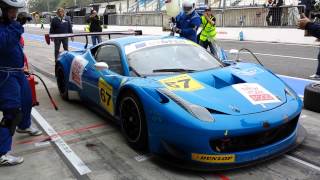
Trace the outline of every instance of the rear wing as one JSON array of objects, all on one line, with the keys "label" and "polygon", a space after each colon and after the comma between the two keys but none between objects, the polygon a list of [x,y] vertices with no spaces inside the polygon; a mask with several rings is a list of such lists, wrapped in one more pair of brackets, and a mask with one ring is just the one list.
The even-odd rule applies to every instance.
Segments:
[{"label": "rear wing", "polygon": [[62,38],[77,37],[81,37],[81,36],[86,38],[86,43],[84,47],[86,49],[88,45],[88,36],[103,35],[108,35],[109,39],[111,39],[111,35],[142,35],[142,30],[133,30],[131,31],[114,31],[98,32],[86,33],[88,32],[82,33],[77,33],[59,34],[45,34],[45,39],[47,44],[50,45],[50,42],[51,38]]}]

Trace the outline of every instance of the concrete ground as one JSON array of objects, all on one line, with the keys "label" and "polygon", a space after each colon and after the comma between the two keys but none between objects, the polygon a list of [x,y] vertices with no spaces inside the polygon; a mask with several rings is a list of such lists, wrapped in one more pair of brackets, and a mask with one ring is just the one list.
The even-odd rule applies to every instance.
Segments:
[{"label": "concrete ground", "polygon": [[[89,109],[82,102],[67,102],[62,100],[58,92],[53,74],[54,70],[53,51],[52,45],[48,46],[41,42],[26,40],[25,52],[29,58],[29,63],[33,65],[33,69],[44,79],[52,95],[57,102],[59,110],[55,111],[52,107],[42,85],[37,85],[37,93],[40,104],[36,109],[79,157],[92,172],[87,174],[86,179],[174,179],[219,179],[224,180],[233,179],[248,180],[263,179],[267,180],[298,179],[318,180],[320,176],[320,122],[319,113],[303,110],[300,122],[306,129],[308,133],[308,137],[302,145],[293,151],[270,161],[246,168],[220,172],[197,172],[174,168],[149,154],[143,154],[135,151],[127,145],[118,126],[108,118],[101,116]],[[14,140],[13,154],[20,155],[25,158],[25,162],[17,166],[0,168],[0,180],[15,179],[80,179],[70,168],[65,160],[47,136],[31,137],[26,135],[16,134]],[[304,77],[313,71],[316,61],[301,59],[261,55],[269,68],[281,74]],[[244,45],[264,54],[277,54],[311,58],[317,51],[317,47],[294,46],[290,47],[274,44],[242,44],[223,41],[219,42],[227,49]],[[27,29],[28,33],[41,34],[37,29]],[[293,68],[292,64],[295,64],[297,68]]]}]

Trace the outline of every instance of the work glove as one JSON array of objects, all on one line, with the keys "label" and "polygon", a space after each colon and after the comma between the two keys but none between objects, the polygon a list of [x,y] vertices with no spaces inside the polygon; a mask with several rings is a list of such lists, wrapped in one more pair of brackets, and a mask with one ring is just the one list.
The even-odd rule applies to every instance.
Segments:
[{"label": "work glove", "polygon": [[17,17],[17,21],[22,25],[26,24],[27,20],[29,22],[33,19],[25,12],[20,12]]},{"label": "work glove", "polygon": [[181,29],[177,28],[175,28],[175,32],[179,34],[182,32]]}]

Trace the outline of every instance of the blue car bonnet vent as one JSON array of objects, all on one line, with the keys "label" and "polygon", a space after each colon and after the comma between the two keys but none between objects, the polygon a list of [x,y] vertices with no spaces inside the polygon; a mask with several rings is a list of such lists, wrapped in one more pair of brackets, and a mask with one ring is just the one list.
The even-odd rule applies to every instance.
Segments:
[{"label": "blue car bonnet vent", "polygon": [[247,82],[233,74],[231,74],[231,76],[218,77],[215,75],[213,75],[213,87],[217,89],[219,89],[230,86],[236,84],[246,83]]}]

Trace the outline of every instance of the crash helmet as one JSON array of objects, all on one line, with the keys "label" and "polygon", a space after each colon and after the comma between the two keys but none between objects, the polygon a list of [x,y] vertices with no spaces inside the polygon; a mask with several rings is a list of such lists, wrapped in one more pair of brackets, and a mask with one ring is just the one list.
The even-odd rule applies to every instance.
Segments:
[{"label": "crash helmet", "polygon": [[315,0],[314,7],[314,8],[316,11],[320,11],[320,0]]},{"label": "crash helmet", "polygon": [[26,4],[25,0],[0,0],[0,8],[7,8],[11,7],[16,8],[22,8],[26,6]]},{"label": "crash helmet", "polygon": [[184,0],[182,4],[182,6],[183,12],[187,15],[191,14],[195,9],[195,3],[193,1],[189,0]]},{"label": "crash helmet", "polygon": [[204,11],[211,11],[211,7],[209,6],[205,6]]}]

